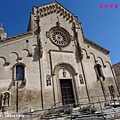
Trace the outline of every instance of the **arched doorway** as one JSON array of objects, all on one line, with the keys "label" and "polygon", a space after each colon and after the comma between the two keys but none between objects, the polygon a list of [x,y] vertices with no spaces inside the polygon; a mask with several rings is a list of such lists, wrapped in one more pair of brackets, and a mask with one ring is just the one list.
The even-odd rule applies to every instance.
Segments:
[{"label": "arched doorway", "polygon": [[57,93],[58,93],[56,97],[58,97],[58,101],[57,99],[58,102],[61,101],[63,105],[68,104],[73,104],[78,102],[77,99],[76,85],[75,80],[75,76],[77,75],[74,68],[69,64],[63,63],[58,65],[57,65],[54,70],[55,70],[55,76],[56,82],[55,82],[56,84],[55,91],[57,91]]}]

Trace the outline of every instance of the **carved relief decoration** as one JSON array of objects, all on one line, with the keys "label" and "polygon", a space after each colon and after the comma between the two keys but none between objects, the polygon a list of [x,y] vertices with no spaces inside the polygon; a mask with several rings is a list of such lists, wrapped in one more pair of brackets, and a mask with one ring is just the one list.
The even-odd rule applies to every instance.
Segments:
[{"label": "carved relief decoration", "polygon": [[84,84],[83,78],[81,73],[80,75],[79,73],[79,76],[80,84]]},{"label": "carved relief decoration", "polygon": [[2,103],[2,107],[9,107],[10,105],[11,93],[8,91],[6,91],[2,93],[1,96]]},{"label": "carved relief decoration", "polygon": [[66,77],[66,73],[67,74],[65,69],[64,68],[62,74],[63,72],[63,77]]},{"label": "carved relief decoration", "polygon": [[46,77],[46,85],[49,86],[51,85],[51,75],[47,74]]},{"label": "carved relief decoration", "polygon": [[59,26],[60,27],[57,26],[52,28],[49,30],[49,37],[51,41],[51,42],[58,46],[63,47],[67,46],[70,42],[70,36],[68,32],[69,31],[67,31],[63,28]]},{"label": "carved relief decoration", "polygon": [[53,13],[59,14],[58,15],[63,17],[66,21],[72,22],[74,18],[73,14],[71,13],[67,10],[61,6],[56,2],[46,5],[38,7],[39,14],[40,18],[46,16],[47,15],[49,15]]}]

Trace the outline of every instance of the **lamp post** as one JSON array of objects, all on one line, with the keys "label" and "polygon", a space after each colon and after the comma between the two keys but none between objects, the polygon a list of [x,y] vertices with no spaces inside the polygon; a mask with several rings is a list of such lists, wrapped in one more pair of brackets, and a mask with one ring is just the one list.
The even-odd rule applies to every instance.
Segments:
[{"label": "lamp post", "polygon": [[18,112],[18,82],[17,80],[16,87],[16,112]]}]

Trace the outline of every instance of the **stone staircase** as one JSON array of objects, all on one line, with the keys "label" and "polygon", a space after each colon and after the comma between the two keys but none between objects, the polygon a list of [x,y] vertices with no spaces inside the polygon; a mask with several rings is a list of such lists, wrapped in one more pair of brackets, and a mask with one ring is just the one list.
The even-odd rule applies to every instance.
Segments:
[{"label": "stone staircase", "polygon": [[[102,114],[100,109],[94,114],[82,114],[80,111],[80,107],[73,108],[71,109],[69,114],[66,113],[65,115],[63,112],[59,114],[47,114],[49,115],[45,114],[49,111],[47,110],[43,111],[41,110],[37,110],[30,113],[30,112],[25,113],[23,117],[11,117],[7,116],[9,117],[5,116],[7,117],[0,116],[0,120],[72,120],[70,119],[78,120],[82,120],[82,119],[86,120],[84,119],[89,120],[95,118],[95,120],[101,119],[102,120],[104,115],[107,119],[108,120],[119,120],[120,116],[120,106],[119,102],[115,102],[115,103],[114,105],[113,102],[112,102],[108,104],[107,102],[105,107],[104,104],[106,103],[102,104]],[[56,109],[58,109],[57,107]]]}]

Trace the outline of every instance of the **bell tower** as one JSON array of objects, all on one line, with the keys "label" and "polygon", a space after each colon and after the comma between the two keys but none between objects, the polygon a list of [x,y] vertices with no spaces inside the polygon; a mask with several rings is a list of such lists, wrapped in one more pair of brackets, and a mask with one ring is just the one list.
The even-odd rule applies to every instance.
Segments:
[{"label": "bell tower", "polygon": [[7,36],[7,34],[3,28],[2,24],[0,22],[0,42],[3,38],[4,40]]}]

